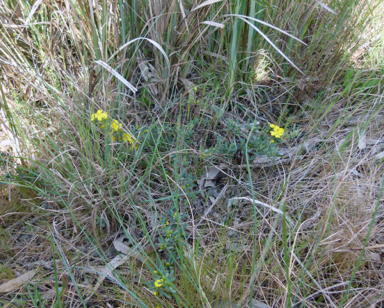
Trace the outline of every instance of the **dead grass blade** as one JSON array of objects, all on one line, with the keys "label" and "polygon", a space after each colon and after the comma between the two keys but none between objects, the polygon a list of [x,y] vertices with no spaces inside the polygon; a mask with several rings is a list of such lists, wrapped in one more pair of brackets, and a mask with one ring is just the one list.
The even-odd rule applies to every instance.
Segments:
[{"label": "dead grass blade", "polygon": [[249,16],[240,15],[236,14],[226,14],[228,15],[223,15],[223,17],[228,17],[232,16],[240,18],[244,20],[245,19],[247,19],[255,21],[261,24],[265,25],[282,33],[298,41],[306,46],[307,46],[307,44],[298,38],[283,30],[271,24],[266,22],[259,19],[254,18]]},{"label": "dead grass blade", "polygon": [[[233,16],[238,18],[242,20],[248,24],[260,34],[276,51],[281,55],[295,68],[301,73],[304,74],[286,55],[267,37],[259,28],[255,26],[245,18],[244,19],[245,16],[234,14],[223,15],[225,16]],[[285,32],[285,31],[280,30],[280,31]],[[301,41],[298,39],[297,39],[297,40]]]},{"label": "dead grass blade", "polygon": [[200,24],[204,24],[216,27],[223,29],[224,28],[224,24],[210,21],[204,21]]},{"label": "dead grass blade", "polygon": [[221,0],[208,0],[204,2],[193,9],[190,11],[192,12],[206,6],[219,2],[223,1]]},{"label": "dead grass blade", "polygon": [[168,67],[168,73],[170,76],[170,62],[168,57],[165,51],[164,50],[158,43],[151,39],[143,37],[139,37],[139,38],[134,39],[121,46],[108,60],[109,63],[110,61],[115,55],[126,47],[135,42],[141,40],[146,40],[155,46],[163,55],[167,63]]},{"label": "dead grass blade", "polygon": [[29,280],[31,280],[36,273],[36,271],[35,270],[31,270],[18,277],[7,282],[1,285],[0,286],[0,293],[10,292],[19,288],[26,284]]},{"label": "dead grass blade", "polygon": [[243,200],[248,201],[254,204],[260,205],[269,209],[279,214],[284,216],[291,225],[292,226],[294,226],[294,224],[292,220],[282,211],[281,210],[267,204],[257,200],[247,197],[233,197],[235,198],[231,198],[228,202],[228,209],[230,206],[232,201],[237,200]]},{"label": "dead grass blade", "polygon": [[114,76],[118,79],[125,85],[133,92],[136,93],[137,91],[137,89],[122,76],[115,70],[112,68],[106,63],[103,61],[99,60],[94,62],[98,64],[101,66],[106,69]]},{"label": "dead grass blade", "polygon": [[326,5],[320,1],[318,0],[315,1],[322,7],[328,11],[335,15],[337,15],[337,13]]}]

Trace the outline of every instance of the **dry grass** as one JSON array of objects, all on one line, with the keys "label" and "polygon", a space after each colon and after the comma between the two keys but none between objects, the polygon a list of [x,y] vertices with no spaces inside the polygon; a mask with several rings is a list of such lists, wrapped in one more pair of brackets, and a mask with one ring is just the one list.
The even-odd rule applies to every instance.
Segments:
[{"label": "dry grass", "polygon": [[[265,7],[250,2],[243,6],[219,1],[194,11],[197,3],[185,1],[96,1],[93,7],[82,1],[46,1],[40,5],[15,0],[0,3],[1,139],[11,141],[11,148],[1,148],[2,153],[10,153],[8,172],[4,155],[1,161],[2,177],[0,212],[0,285],[34,269],[37,273],[30,281],[0,295],[2,307],[192,307],[214,307],[218,300],[237,302],[248,308],[252,298],[273,307],[383,307],[383,171],[382,158],[384,137],[382,99],[382,40],[375,29],[382,23],[381,3],[372,1],[328,3],[340,15],[334,16],[315,2],[309,5],[300,1],[274,2]],[[246,151],[238,145],[256,133],[247,127],[247,121],[265,127],[270,121],[292,131],[295,124],[299,135],[279,143],[279,157],[275,160],[247,161]],[[90,114],[99,109],[105,110],[140,141],[137,151],[123,144],[110,142],[90,123]],[[221,18],[226,14],[254,15],[305,41],[309,46],[294,43],[288,37],[265,26],[260,27],[305,74],[300,75],[269,45],[236,18]],[[155,296],[146,282],[155,281],[153,272],[172,258],[176,293],[169,298]],[[170,252],[159,250],[163,227],[175,211],[186,215],[171,224],[176,235],[185,226],[185,239]],[[213,164],[222,170],[208,186],[200,181]],[[122,235],[128,252],[119,251],[117,240]],[[202,21],[225,23],[225,29],[206,24]],[[234,135],[232,119],[241,130]],[[121,81],[132,84],[138,91],[125,87]],[[354,69],[352,77],[345,75],[352,65]],[[229,143],[221,149],[220,137]],[[125,261],[116,265],[118,253]],[[10,202],[8,173],[12,184]],[[109,73],[106,64],[120,75]],[[229,144],[239,147],[230,153]]]}]

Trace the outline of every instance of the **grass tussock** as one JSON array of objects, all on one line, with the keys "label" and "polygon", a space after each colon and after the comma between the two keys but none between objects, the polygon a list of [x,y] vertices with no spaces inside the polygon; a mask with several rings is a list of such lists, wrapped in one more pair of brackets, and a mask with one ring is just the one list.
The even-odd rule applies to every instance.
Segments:
[{"label": "grass tussock", "polygon": [[256,307],[263,304],[267,307],[381,307],[383,303],[383,164],[383,62],[382,3],[378,1],[274,1],[270,2],[244,1],[44,1],[7,0],[0,3],[0,135],[1,146],[0,267],[0,302],[2,307]]}]

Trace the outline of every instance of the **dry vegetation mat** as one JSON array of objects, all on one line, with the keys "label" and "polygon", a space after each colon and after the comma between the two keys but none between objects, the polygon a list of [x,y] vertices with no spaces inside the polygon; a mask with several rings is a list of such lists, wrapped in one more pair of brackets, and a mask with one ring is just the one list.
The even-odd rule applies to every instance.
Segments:
[{"label": "dry vegetation mat", "polygon": [[380,307],[384,307],[384,166],[383,78],[384,74],[383,3],[378,0],[317,1],[163,0],[130,0],[60,1],[2,0],[0,8],[0,307],[13,307]]}]

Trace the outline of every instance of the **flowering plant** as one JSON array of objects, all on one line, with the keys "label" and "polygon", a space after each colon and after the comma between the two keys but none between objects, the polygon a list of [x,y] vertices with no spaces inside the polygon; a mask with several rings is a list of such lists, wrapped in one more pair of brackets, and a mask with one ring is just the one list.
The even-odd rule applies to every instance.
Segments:
[{"label": "flowering plant", "polygon": [[169,271],[164,269],[165,270],[158,271],[160,270],[154,270],[153,272],[155,275],[155,281],[153,282],[149,285],[152,290],[153,290],[153,294],[156,296],[164,296],[171,299],[170,294],[172,294],[176,292],[176,291],[172,286],[172,284],[175,279],[174,275],[173,270]]},{"label": "flowering plant", "polygon": [[274,124],[269,124],[269,125],[272,129],[272,131],[270,131],[271,136],[272,136],[279,139],[284,135],[284,129]]},{"label": "flowering plant", "polygon": [[122,128],[122,124],[117,121],[116,119],[112,119],[108,116],[107,112],[103,112],[102,110],[99,110],[95,113],[91,114],[91,121],[96,123],[101,129],[105,129],[106,127],[110,127],[112,132],[112,139],[114,142],[119,141],[127,142],[131,144],[131,148],[135,147],[137,150],[138,146],[136,140],[131,134],[124,132]]},{"label": "flowering plant", "polygon": [[91,121],[94,121],[96,119],[100,122],[102,122],[108,118],[108,117],[107,113],[102,111],[103,110],[98,110],[97,112],[91,115]]}]

